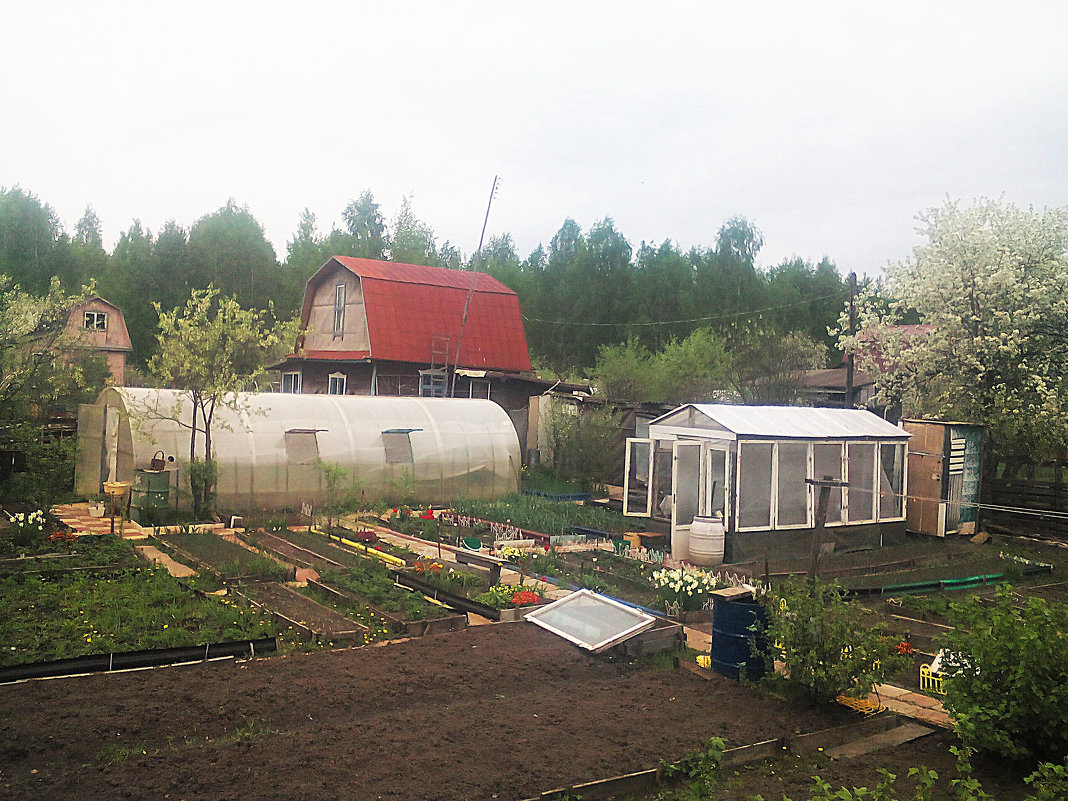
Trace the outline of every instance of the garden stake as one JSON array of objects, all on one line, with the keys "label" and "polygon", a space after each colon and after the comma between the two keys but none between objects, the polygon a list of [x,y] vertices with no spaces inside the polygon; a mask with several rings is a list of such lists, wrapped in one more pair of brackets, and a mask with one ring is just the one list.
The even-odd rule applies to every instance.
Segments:
[{"label": "garden stake", "polygon": [[819,560],[829,501],[829,495],[831,487],[849,486],[847,482],[836,480],[828,475],[821,479],[805,479],[805,483],[818,486],[820,490],[813,534],[811,553],[811,559],[808,577],[810,582],[815,582],[818,572]]}]

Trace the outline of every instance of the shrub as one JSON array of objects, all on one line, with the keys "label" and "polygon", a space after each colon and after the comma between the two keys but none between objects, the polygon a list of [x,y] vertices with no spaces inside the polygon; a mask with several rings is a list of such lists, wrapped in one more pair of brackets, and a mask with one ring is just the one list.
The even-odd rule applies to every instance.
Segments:
[{"label": "shrub", "polygon": [[[907,659],[894,653],[895,642],[884,636],[882,624],[868,626],[863,618],[872,614],[859,604],[845,600],[838,584],[795,580],[786,583],[769,595],[767,639],[781,649],[787,678],[790,684],[801,689],[811,704],[827,703],[841,694],[865,695],[888,674],[904,667]],[[767,680],[775,681],[774,675],[770,673]]]},{"label": "shrub", "polygon": [[984,606],[977,600],[953,605],[950,617],[955,629],[944,637],[945,707],[955,716],[957,733],[965,746],[995,752],[1012,759],[1061,758],[1068,750],[1068,686],[1063,677],[1068,658],[1068,606],[1033,598],[1020,608],[1016,607],[1010,586],[1002,584],[998,589],[993,606]]}]

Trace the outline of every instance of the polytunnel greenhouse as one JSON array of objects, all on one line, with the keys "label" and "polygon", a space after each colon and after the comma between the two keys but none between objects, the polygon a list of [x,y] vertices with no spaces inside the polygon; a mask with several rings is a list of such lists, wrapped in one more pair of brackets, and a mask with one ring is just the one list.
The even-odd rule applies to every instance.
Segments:
[{"label": "polytunnel greenhouse", "polygon": [[[241,392],[232,408],[218,407],[212,427],[213,451],[218,464],[217,507],[237,511],[318,505],[325,499],[322,464],[341,465],[368,500],[405,494],[421,503],[442,503],[458,497],[493,498],[518,491],[521,464],[518,437],[506,411],[490,400],[407,397],[374,397]],[[84,494],[98,494],[104,481],[134,481],[135,472],[151,469],[166,476],[171,503],[189,493],[185,469],[189,456],[191,403],[187,392],[166,389],[110,388],[103,391],[95,404],[82,406],[79,418],[79,450],[75,489]]]}]

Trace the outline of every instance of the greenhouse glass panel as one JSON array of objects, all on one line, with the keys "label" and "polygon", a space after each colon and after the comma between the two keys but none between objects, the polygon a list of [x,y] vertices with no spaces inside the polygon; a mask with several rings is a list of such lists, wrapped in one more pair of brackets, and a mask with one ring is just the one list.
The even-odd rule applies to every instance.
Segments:
[{"label": "greenhouse glass panel", "polygon": [[739,444],[739,468],[740,472],[738,498],[739,520],[739,528],[770,528],[771,520],[772,465],[773,444],[744,442]]},{"label": "greenhouse glass panel", "polygon": [[880,445],[879,506],[879,516],[880,520],[901,518],[903,514],[902,507],[902,501],[904,477],[904,460],[905,446],[900,444],[889,444],[885,443]]},{"label": "greenhouse glass panel", "polygon": [[525,619],[585,649],[596,653],[604,650],[652,627],[656,618],[639,610],[587,590],[579,590],[566,597],[527,614]]},{"label": "greenhouse glass panel", "polygon": [[[839,443],[813,443],[813,478],[822,479],[826,477],[836,480],[842,480],[842,465],[843,445]],[[842,491],[838,488],[831,488],[829,495],[826,523],[831,524],[837,524],[842,522]]]},{"label": "greenhouse glass panel", "polygon": [[777,487],[778,499],[776,527],[795,526],[803,526],[808,524],[808,486],[805,481],[808,476],[808,444],[781,442],[778,446],[778,464]]},{"label": "greenhouse glass panel", "polygon": [[848,521],[852,523],[873,520],[875,516],[874,502],[875,498],[874,476],[875,466],[875,443],[849,443],[847,449],[847,511]]}]

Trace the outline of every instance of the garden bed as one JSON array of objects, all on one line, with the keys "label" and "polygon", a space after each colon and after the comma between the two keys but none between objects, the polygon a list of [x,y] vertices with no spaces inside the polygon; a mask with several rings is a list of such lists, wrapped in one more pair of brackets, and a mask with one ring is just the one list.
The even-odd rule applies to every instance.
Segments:
[{"label": "garden bed", "polygon": [[[308,580],[308,587],[316,597],[325,603],[350,615],[366,615],[373,623],[384,624],[383,628],[376,626],[372,629],[377,638],[391,635],[420,636],[443,633],[467,627],[468,622],[465,614],[451,614],[448,610],[426,601],[420,595],[389,585],[394,592],[408,597],[395,599],[396,610],[391,612],[367,602],[366,597],[350,590],[337,589],[337,585],[350,587],[356,582],[346,582],[346,575],[328,574],[320,581]],[[355,584],[366,591],[376,592],[377,597],[384,597],[383,588],[377,587],[370,590],[365,583]]]},{"label": "garden bed", "polygon": [[[141,673],[95,676],[0,688],[0,703],[8,711],[0,727],[6,792],[12,797],[111,799],[124,787],[143,797],[225,798],[234,794],[237,775],[241,797],[270,801],[300,797],[384,798],[459,801],[524,798],[555,787],[656,767],[660,759],[676,759],[717,735],[738,746],[833,726],[855,718],[840,707],[806,711],[715,675],[705,681],[685,671],[595,657],[536,627],[525,623],[476,627],[438,637],[416,639],[382,648],[356,649],[241,663],[225,662]],[[77,731],[77,736],[58,738],[63,731]],[[419,767],[399,772],[397,764]]]},{"label": "garden bed", "polygon": [[278,583],[263,582],[243,585],[237,593],[275,616],[281,624],[292,626],[306,633],[309,639],[326,640],[333,643],[364,643],[368,641],[369,627],[352,620],[338,612]]},{"label": "garden bed", "polygon": [[210,569],[224,578],[234,581],[252,578],[266,580],[281,580],[292,577],[293,570],[264,555],[253,552],[242,546],[223,539],[215,533],[209,531],[201,533],[168,534],[158,538],[163,544],[174,551],[181,559],[195,567]]},{"label": "garden bed", "polygon": [[53,541],[44,539],[30,547],[14,549],[11,556],[0,559],[0,576],[19,574],[56,574],[61,572],[90,571],[106,572],[133,566],[137,563],[137,556],[129,542],[109,534],[97,535],[86,535]]},{"label": "garden bed", "polygon": [[162,569],[131,569],[106,578],[82,574],[51,577],[15,576],[0,581],[0,666],[146,648],[168,648],[231,640],[254,639],[277,634],[277,628],[271,619],[246,606],[197,596]]}]

